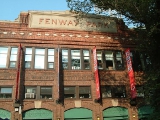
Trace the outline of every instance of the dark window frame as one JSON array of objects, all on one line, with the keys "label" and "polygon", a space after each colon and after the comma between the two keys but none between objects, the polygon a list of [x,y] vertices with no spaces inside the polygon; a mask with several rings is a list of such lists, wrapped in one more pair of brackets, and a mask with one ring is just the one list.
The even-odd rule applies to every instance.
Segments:
[{"label": "dark window frame", "polygon": [[126,86],[124,85],[101,85],[101,90],[102,98],[126,98],[127,96],[126,90]]},{"label": "dark window frame", "polygon": [[[6,54],[6,63],[5,67],[0,67],[0,69],[7,69],[5,68],[16,69],[17,68],[18,54],[19,54],[18,51],[18,47],[16,46],[0,46],[0,50],[2,48],[7,48],[7,53],[0,53],[0,55],[2,55]],[[17,49],[17,53],[16,54],[12,54],[12,48],[16,48]],[[11,55],[16,55],[16,60],[14,61],[11,60]],[[11,62],[14,62],[16,64],[13,66],[11,66]],[[0,59],[1,59],[1,58],[0,57]]]},{"label": "dark window frame", "polygon": [[145,97],[145,93],[144,86],[142,85],[136,85],[135,88],[136,86],[137,98],[144,98]]},{"label": "dark window frame", "polygon": [[[25,89],[24,92],[25,90],[24,99],[53,99],[53,87],[51,86],[25,86]],[[49,94],[50,93],[46,93],[46,96],[43,92],[43,95],[41,92],[41,88],[51,88],[51,93]],[[47,97],[42,97],[45,96]]]},{"label": "dark window frame", "polygon": [[[90,59],[91,51],[88,49],[75,49],[77,48],[74,49],[70,48],[72,49],[68,48],[63,48],[61,49],[62,57],[62,66],[64,70],[90,70],[91,68],[90,64],[91,62],[91,57]],[[73,55],[72,57],[71,51],[73,51],[74,50],[79,50],[80,55],[76,56],[76,54],[74,57],[79,57],[80,65],[80,67],[72,66],[72,59]],[[63,52],[63,50],[67,50],[68,51],[68,55],[64,55]],[[84,55],[84,52],[85,50],[89,52],[89,55],[87,56]],[[63,62],[63,58],[66,57],[68,60],[68,62]],[[88,63],[85,62],[85,58],[88,57],[89,58]]]},{"label": "dark window frame", "polygon": [[[124,62],[123,51],[119,50],[97,50],[97,59],[98,69],[101,70],[124,70]],[[108,55],[107,57],[107,52],[109,53],[109,52],[113,54],[112,56],[109,56],[109,54]],[[115,53],[121,53],[120,55],[122,56],[120,57],[115,56],[118,55]],[[120,60],[117,59],[121,59],[121,62],[120,64]],[[108,57],[108,61],[106,60]]]},{"label": "dark window frame", "polygon": [[143,71],[148,69],[149,66],[150,68],[151,63],[148,55],[146,55],[144,51],[138,51],[132,50],[130,51],[131,55],[132,65],[134,71]]},{"label": "dark window frame", "polygon": [[[91,87],[92,86],[64,86],[64,99],[91,99],[92,98]],[[66,93],[65,90],[67,87],[73,87],[74,88],[74,92]],[[81,93],[83,92],[80,93],[80,88],[84,87],[83,88],[85,87],[85,88],[89,89],[87,91],[89,90],[89,92],[88,94],[85,90],[85,94],[84,91],[82,95]],[[68,97],[66,97],[67,93],[69,95],[71,95]],[[72,96],[73,96],[75,97],[70,97],[72,94]],[[89,88],[87,88],[87,87],[88,87]]]},{"label": "dark window frame", "polygon": [[[0,86],[0,99],[12,99],[13,87],[14,86]],[[2,93],[2,89],[5,88],[6,89],[7,88],[11,89],[11,92],[7,93],[8,92]],[[3,97],[2,98],[2,96],[3,96]]]},{"label": "dark window frame", "polygon": [[[25,60],[25,65],[25,69],[34,69],[38,70],[51,69],[56,69],[54,68],[55,66],[54,67],[55,63],[55,53],[56,49],[54,48],[48,48],[34,47],[29,47],[29,46],[25,48],[25,59],[27,58],[26,55],[30,55],[31,57],[31,61],[29,61]],[[36,55],[44,56],[44,60],[43,58],[44,63],[42,64],[44,64],[43,68],[36,68],[35,65]],[[44,51],[44,55],[38,54],[36,54],[36,50],[38,50],[39,49],[43,49]],[[54,54],[53,55],[49,55],[48,53],[48,49],[49,50],[52,49],[54,50]],[[26,49],[27,49],[30,48],[32,52],[31,54],[26,54]],[[53,56],[54,58],[52,62],[50,62],[48,58],[49,56]],[[53,68],[51,68],[49,67],[49,63],[52,63],[53,65],[52,64]],[[31,65],[28,67],[26,67],[26,63],[29,63]]]}]

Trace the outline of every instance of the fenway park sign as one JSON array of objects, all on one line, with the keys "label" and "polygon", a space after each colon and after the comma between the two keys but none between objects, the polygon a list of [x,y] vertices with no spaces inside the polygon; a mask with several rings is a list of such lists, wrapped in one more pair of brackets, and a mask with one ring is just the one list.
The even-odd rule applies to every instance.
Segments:
[{"label": "fenway park sign", "polygon": [[78,21],[75,16],[72,15],[74,14],[63,12],[31,12],[29,13],[30,17],[29,22],[29,27],[32,28],[38,28],[55,29],[78,30],[87,31],[91,31],[108,32],[117,32],[117,29],[115,20],[110,18],[103,19],[96,17],[88,17],[81,19]]}]

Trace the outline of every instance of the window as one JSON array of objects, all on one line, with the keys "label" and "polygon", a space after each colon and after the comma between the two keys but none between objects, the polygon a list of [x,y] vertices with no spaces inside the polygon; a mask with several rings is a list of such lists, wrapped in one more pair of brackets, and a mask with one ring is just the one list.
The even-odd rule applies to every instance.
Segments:
[{"label": "window", "polygon": [[0,98],[12,98],[12,87],[0,87]]},{"label": "window", "polygon": [[52,99],[52,87],[48,86],[26,86],[25,89],[25,99]]},{"label": "window", "polygon": [[90,52],[89,50],[75,49],[62,49],[62,59],[63,69],[78,70],[86,69],[90,69]]},{"label": "window", "polygon": [[50,87],[40,87],[40,98],[45,99],[52,99],[52,88]]},{"label": "window", "polygon": [[139,85],[136,85],[137,98],[138,97],[143,98],[144,96],[144,87]]},{"label": "window", "polygon": [[84,65],[84,69],[90,69],[90,61],[89,50],[83,50],[83,58],[84,56],[83,60],[85,61],[83,61]]},{"label": "window", "polygon": [[90,87],[86,86],[88,87],[84,86],[79,86],[79,98],[91,98],[91,96]]},{"label": "window", "polygon": [[91,89],[90,86],[65,86],[64,89],[64,98],[68,98],[73,99],[71,98],[80,99],[87,98],[91,98],[91,91],[90,93]]},{"label": "window", "polygon": [[17,57],[18,51],[18,47],[0,47],[0,68],[16,68]]},{"label": "window", "polygon": [[25,55],[25,68],[38,69],[53,69],[54,67],[54,49],[48,48],[49,49],[45,48],[26,48]]},{"label": "window", "polygon": [[100,51],[99,49],[97,52],[97,57],[98,69],[114,70],[122,70],[124,68],[123,65],[122,52],[120,51],[102,50]]},{"label": "window", "polygon": [[126,96],[126,90],[125,86],[119,85],[115,86],[105,85],[106,86],[101,86],[101,87],[102,98],[125,98]]},{"label": "window", "polygon": [[68,50],[63,49],[62,52],[62,59],[63,69],[68,69]]},{"label": "window", "polygon": [[141,53],[137,51],[131,51],[132,66],[134,71],[142,71],[147,69],[147,66],[148,68],[151,64],[149,57],[149,56],[144,53]]},{"label": "window", "polygon": [[67,86],[69,87],[64,87],[64,98],[76,98],[76,94],[75,87],[71,86]]}]

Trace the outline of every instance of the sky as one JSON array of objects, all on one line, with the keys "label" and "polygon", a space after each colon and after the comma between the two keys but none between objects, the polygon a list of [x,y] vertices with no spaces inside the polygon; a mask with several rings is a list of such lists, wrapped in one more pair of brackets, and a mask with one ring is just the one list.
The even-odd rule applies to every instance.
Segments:
[{"label": "sky", "polygon": [[27,11],[25,12],[33,10],[36,11],[34,10],[47,11],[62,11],[69,10],[69,8],[68,8],[66,0],[0,0],[0,20],[14,21],[22,11],[24,11],[22,12]]}]

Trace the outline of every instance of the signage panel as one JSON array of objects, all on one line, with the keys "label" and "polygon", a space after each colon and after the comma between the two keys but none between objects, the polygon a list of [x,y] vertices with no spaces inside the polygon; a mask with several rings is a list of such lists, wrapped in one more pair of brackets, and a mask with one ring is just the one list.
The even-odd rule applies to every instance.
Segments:
[{"label": "signage panel", "polygon": [[93,14],[92,17],[87,16],[89,17],[83,18],[78,20],[73,14],[66,14],[65,12],[53,13],[52,12],[50,13],[45,14],[45,12],[38,13],[36,12],[30,12],[29,15],[30,13],[29,27],[32,28],[40,28],[53,29],[74,30],[91,31],[108,32],[113,32],[113,33],[117,32],[117,28],[115,20],[110,18],[103,18],[99,16],[100,17],[93,17]]}]

